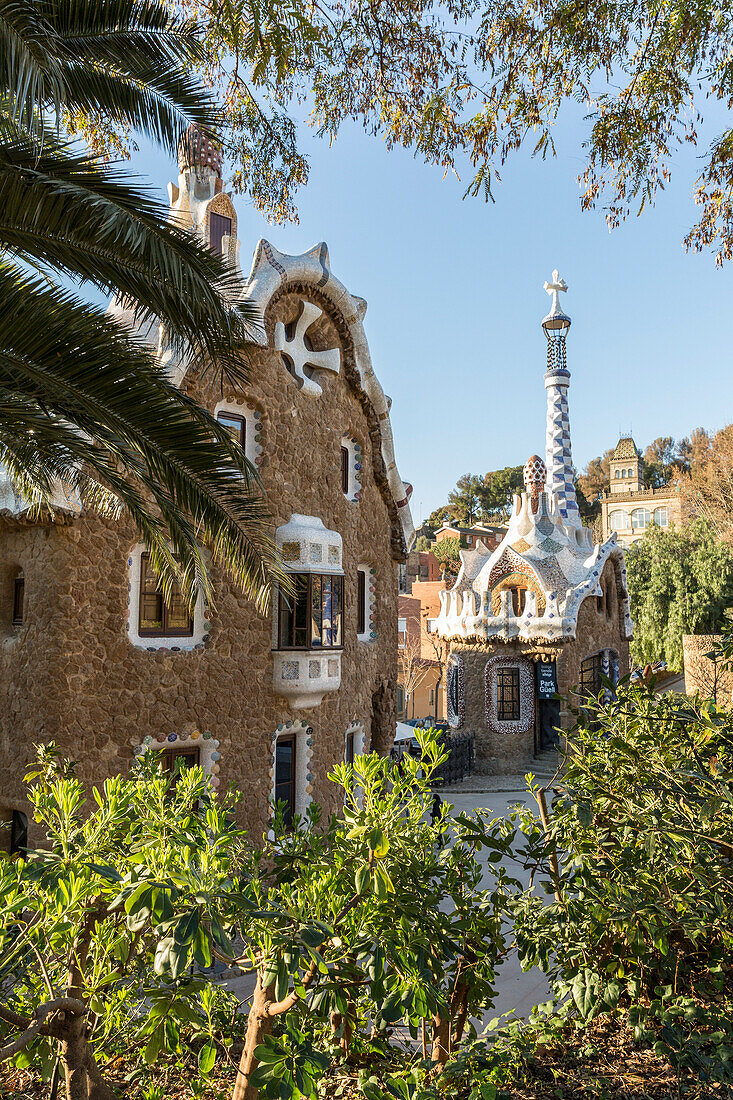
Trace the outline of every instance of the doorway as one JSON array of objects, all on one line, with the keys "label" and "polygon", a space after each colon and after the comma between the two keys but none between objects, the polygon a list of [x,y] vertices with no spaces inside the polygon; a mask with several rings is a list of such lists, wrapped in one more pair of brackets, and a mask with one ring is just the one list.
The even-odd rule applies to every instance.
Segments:
[{"label": "doorway", "polygon": [[542,751],[559,748],[560,738],[558,728],[560,724],[560,701],[557,695],[557,677],[556,662],[553,660],[548,662],[540,662],[536,663],[537,687],[537,751]]}]

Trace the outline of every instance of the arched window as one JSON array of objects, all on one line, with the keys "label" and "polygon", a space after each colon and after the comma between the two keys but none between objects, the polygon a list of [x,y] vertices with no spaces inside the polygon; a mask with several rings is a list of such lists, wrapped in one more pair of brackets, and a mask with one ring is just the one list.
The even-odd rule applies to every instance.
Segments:
[{"label": "arched window", "polygon": [[464,693],[464,675],[462,659],[454,655],[448,660],[446,685],[447,691],[447,714],[449,725],[453,728],[458,728],[463,724],[465,710]]},{"label": "arched window", "polygon": [[618,469],[616,469],[615,474],[615,478],[617,479],[621,477],[621,471]]},{"label": "arched window", "polygon": [[509,591],[511,592],[514,615],[519,616],[523,614],[526,604],[527,590],[526,586],[517,585],[510,587]]},{"label": "arched window", "polygon": [[650,513],[648,509],[644,508],[639,508],[634,510],[631,514],[632,528],[637,529],[644,529],[650,524]]},{"label": "arched window", "polygon": [[614,531],[624,530],[628,526],[627,515],[624,511],[616,510],[609,514],[609,521],[610,529]]},{"label": "arched window", "polygon": [[654,521],[657,526],[666,527],[669,521],[668,516],[668,509],[665,507],[660,507],[654,511]]},{"label": "arched window", "polygon": [[627,474],[627,473],[626,469],[623,469],[621,473],[622,478],[626,478]]}]

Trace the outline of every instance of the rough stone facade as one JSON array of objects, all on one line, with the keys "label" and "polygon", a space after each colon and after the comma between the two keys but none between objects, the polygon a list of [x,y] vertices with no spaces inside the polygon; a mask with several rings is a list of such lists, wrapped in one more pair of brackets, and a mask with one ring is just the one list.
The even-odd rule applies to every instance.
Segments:
[{"label": "rough stone facade", "polygon": [[[276,529],[295,513],[316,517],[342,538],[345,616],[340,686],[308,710],[296,710],[273,687],[274,609],[263,615],[214,567],[215,607],[203,609],[203,642],[186,652],[173,637],[155,651],[130,643],[126,619],[138,593],[130,591],[130,554],[140,539],[129,521],[114,522],[89,513],[42,524],[26,522],[21,514],[0,516],[0,685],[0,816],[25,809],[22,779],[35,743],[54,740],[67,756],[79,762],[78,774],[88,785],[127,769],[146,736],[163,748],[170,734],[218,740],[210,769],[222,790],[232,787],[243,794],[239,816],[255,838],[267,827],[273,788],[273,742],[279,727],[308,733],[307,794],[329,811],[337,808],[338,795],[326,776],[334,764],[344,759],[346,730],[360,728],[360,747],[389,751],[394,734],[397,651],[397,567],[406,554],[405,502],[395,501],[394,484],[401,486],[384,443],[388,420],[378,414],[356,368],[352,332],[343,311],[301,266],[297,280],[284,275],[265,307],[263,345],[250,352],[251,385],[240,391],[188,373],[182,384],[213,411],[220,400],[247,404],[259,412],[257,463]],[[304,306],[309,301],[324,312],[307,333],[311,348],[340,349],[340,371],[317,371],[320,396],[305,394],[272,344],[276,322],[292,323]],[[346,433],[361,444],[359,500],[346,499],[341,482],[341,441]],[[357,566],[366,566],[372,637],[362,641],[356,634]],[[20,570],[25,582],[23,623],[12,625],[12,586]]]},{"label": "rough stone facade", "polygon": [[713,647],[723,639],[723,635],[683,635],[684,674],[685,690],[688,695],[698,694],[704,698],[715,698],[717,703],[730,705],[733,701],[733,670],[722,668],[706,655],[713,651]]}]

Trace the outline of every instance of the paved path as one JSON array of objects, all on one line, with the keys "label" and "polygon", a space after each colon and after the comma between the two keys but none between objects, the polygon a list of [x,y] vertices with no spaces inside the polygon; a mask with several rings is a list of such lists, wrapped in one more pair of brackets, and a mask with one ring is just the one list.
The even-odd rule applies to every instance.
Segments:
[{"label": "paved path", "polygon": [[[480,808],[486,809],[495,817],[506,817],[517,804],[536,806],[526,789],[524,776],[468,777],[462,784],[453,784],[440,792],[446,801],[454,806],[454,814],[473,811]],[[487,1024],[494,1017],[509,1013],[526,1019],[534,1006],[550,999],[550,990],[545,975],[536,968],[527,973],[522,972],[516,953],[512,953],[500,966],[497,973],[497,996],[493,1009],[485,1014],[483,1024]],[[513,862],[505,862],[506,869],[525,886],[529,885],[530,872]],[[486,869],[490,868],[487,851],[478,856]],[[486,875],[485,886],[489,885],[491,878]]]}]

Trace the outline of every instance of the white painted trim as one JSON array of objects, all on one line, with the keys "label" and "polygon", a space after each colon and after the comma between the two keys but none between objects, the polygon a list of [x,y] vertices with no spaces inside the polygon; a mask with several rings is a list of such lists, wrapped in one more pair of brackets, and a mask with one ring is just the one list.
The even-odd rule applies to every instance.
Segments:
[{"label": "white painted trim", "polygon": [[129,551],[127,561],[129,574],[128,595],[127,636],[131,644],[137,648],[148,650],[173,650],[190,651],[204,644],[207,639],[210,627],[202,593],[198,598],[195,605],[193,617],[193,634],[189,637],[170,637],[140,636],[139,631],[139,596],[141,573],[141,556],[147,549],[144,543],[138,543]]},{"label": "white painted trim", "polygon": [[272,819],[274,808],[276,743],[279,737],[293,734],[295,738],[295,762],[296,766],[295,783],[295,814],[303,817],[312,801],[313,777],[311,770],[311,759],[313,754],[314,734],[313,728],[306,720],[282,722],[274,732],[271,744],[271,763],[269,771],[269,815]]}]

